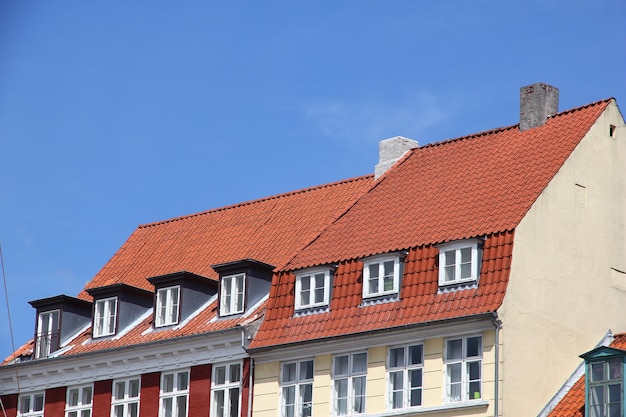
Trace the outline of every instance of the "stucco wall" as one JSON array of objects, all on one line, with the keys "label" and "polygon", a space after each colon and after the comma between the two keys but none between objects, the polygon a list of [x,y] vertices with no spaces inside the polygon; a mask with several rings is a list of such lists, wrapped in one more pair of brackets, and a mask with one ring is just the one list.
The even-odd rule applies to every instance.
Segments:
[{"label": "stucco wall", "polygon": [[[510,279],[505,300],[498,313],[503,322],[502,336],[503,384],[503,415],[536,416],[580,362],[578,355],[593,348],[609,329],[618,332],[626,331],[626,276],[624,243],[625,217],[626,136],[622,118],[613,102],[594,125],[531,208],[516,230]],[[610,124],[618,127],[614,138],[610,136]]]}]

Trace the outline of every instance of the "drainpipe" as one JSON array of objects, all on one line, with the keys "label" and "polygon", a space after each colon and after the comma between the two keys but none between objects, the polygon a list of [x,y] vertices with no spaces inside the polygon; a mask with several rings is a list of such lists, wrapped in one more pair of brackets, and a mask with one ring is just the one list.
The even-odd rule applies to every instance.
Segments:
[{"label": "drainpipe", "polygon": [[251,417],[252,415],[253,385],[254,364],[254,360],[251,356],[250,358],[249,363],[250,372],[249,370],[249,386],[248,393],[249,397],[248,402],[248,417]]},{"label": "drainpipe", "polygon": [[497,312],[493,312],[493,316],[491,321],[495,328],[495,380],[494,378],[495,386],[494,393],[495,397],[494,406],[494,417],[499,417],[499,353],[499,335],[502,324],[502,322],[498,319]]}]

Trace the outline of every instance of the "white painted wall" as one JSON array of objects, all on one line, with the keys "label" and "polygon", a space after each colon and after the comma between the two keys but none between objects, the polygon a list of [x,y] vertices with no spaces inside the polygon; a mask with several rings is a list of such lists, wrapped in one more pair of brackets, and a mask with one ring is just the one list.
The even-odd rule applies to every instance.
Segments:
[{"label": "white painted wall", "polygon": [[[622,117],[614,101],[604,112],[531,208],[516,230],[510,279],[505,300],[498,313],[502,321],[503,400],[502,415],[536,416],[580,362],[578,355],[591,349],[598,343],[609,328],[616,332],[626,331],[626,256],[625,248],[626,190],[626,131]],[[615,139],[610,136],[610,124],[618,127]]]}]

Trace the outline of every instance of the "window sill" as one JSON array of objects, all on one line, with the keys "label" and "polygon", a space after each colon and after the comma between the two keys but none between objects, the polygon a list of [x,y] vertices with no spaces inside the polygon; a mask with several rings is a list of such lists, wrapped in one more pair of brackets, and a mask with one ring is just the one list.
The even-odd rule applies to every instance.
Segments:
[{"label": "window sill", "polygon": [[373,296],[363,296],[361,307],[367,306],[390,302],[399,301],[399,292],[392,292],[394,293],[389,293]]},{"label": "window sill", "polygon": [[443,284],[439,282],[438,293],[439,294],[458,291],[460,290],[473,289],[478,288],[478,280],[466,280],[468,281],[455,282]]},{"label": "window sill", "polygon": [[400,416],[419,415],[439,412],[444,411],[455,410],[453,411],[475,408],[486,407],[490,404],[488,400],[480,399],[482,400],[475,400],[463,402],[452,403],[439,406],[429,407],[418,407],[403,409],[398,409],[376,414],[367,414],[368,417],[381,417]]},{"label": "window sill", "polygon": [[295,308],[294,315],[294,317],[297,317],[310,315],[314,314],[325,313],[329,311],[329,307],[326,303],[325,305],[314,306],[308,307],[301,307]]}]

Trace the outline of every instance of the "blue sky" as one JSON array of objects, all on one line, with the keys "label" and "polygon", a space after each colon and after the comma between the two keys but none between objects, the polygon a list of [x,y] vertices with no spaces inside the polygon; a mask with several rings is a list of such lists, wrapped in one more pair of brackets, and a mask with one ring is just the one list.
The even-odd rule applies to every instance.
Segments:
[{"label": "blue sky", "polygon": [[[424,144],[519,122],[519,87],[541,81],[559,87],[561,111],[613,96],[626,107],[626,3],[622,0],[576,1],[300,1],[230,2],[184,1],[0,1],[0,237],[16,348],[33,335],[36,314],[27,301],[61,294],[76,295],[117,250],[138,225],[373,172],[380,140],[401,134]],[[5,357],[12,350],[4,295],[0,307],[0,356]]]}]

